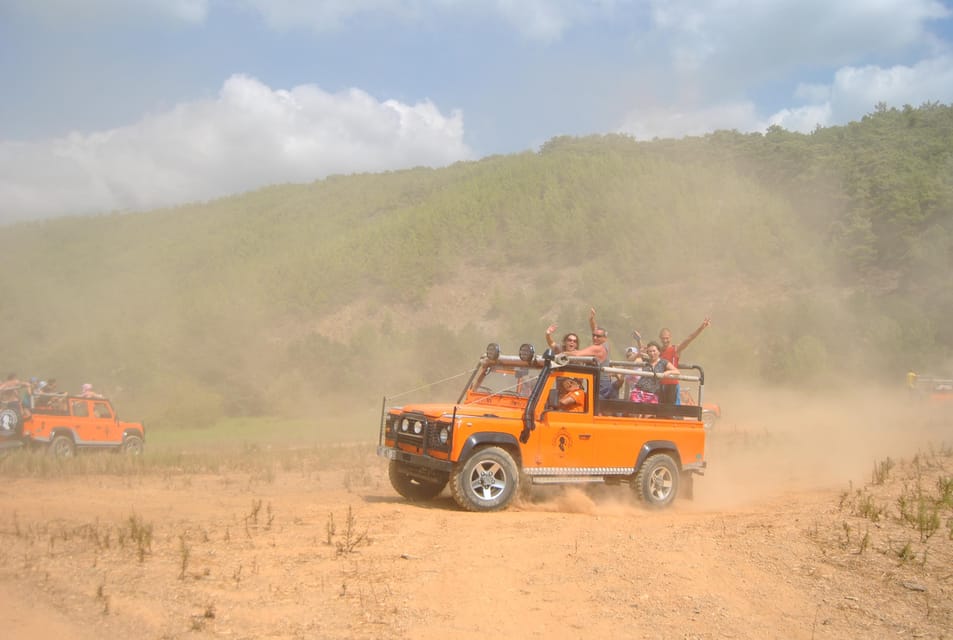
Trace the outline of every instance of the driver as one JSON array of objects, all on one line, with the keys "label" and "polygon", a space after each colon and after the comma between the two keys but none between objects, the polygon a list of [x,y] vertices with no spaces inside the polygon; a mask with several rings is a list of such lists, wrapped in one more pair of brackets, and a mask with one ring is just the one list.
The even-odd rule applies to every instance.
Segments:
[{"label": "driver", "polygon": [[559,385],[560,393],[558,403],[560,409],[565,411],[576,412],[585,412],[586,395],[577,379],[566,377],[560,379]]}]

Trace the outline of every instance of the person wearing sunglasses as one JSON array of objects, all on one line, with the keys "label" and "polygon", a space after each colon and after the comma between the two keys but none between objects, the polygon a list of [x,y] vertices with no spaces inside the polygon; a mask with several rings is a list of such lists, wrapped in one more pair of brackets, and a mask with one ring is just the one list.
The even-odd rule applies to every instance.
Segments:
[{"label": "person wearing sunglasses", "polygon": [[[595,318],[596,313],[594,308],[590,308],[590,324],[592,331],[592,344],[588,347],[565,352],[569,356],[592,356],[601,367],[609,363],[608,333],[606,329],[598,325]],[[612,377],[608,375],[602,375],[600,379],[599,392],[601,398],[610,398],[618,394],[618,387],[613,385]]]},{"label": "person wearing sunglasses", "polygon": [[600,366],[607,364],[609,360],[608,333],[605,328],[598,326],[595,319],[596,313],[594,308],[590,308],[590,313],[589,320],[592,333],[592,343],[589,347],[583,348],[578,348],[566,351],[567,355],[578,356],[589,356],[594,357]]},{"label": "person wearing sunglasses", "polygon": [[573,332],[566,333],[563,337],[561,344],[556,344],[553,335],[558,326],[555,322],[546,329],[546,341],[553,354],[575,350],[579,348],[579,338],[577,334]]}]

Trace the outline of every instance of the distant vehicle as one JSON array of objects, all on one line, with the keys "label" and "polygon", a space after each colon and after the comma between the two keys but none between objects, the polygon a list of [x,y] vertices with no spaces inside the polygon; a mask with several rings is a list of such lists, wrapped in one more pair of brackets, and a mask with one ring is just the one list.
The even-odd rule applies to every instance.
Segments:
[{"label": "distant vehicle", "polygon": [[[702,421],[706,428],[710,430],[721,417],[721,410],[719,404],[706,402],[702,404]],[[680,401],[682,405],[696,405],[698,404],[692,391],[685,387],[680,388]]]},{"label": "distant vehicle", "polygon": [[[659,508],[669,506],[679,494],[690,497],[694,475],[704,473],[706,433],[702,419],[703,408],[696,405],[668,405],[599,398],[600,378],[609,375],[661,377],[630,363],[600,367],[592,358],[536,353],[532,345],[522,344],[518,355],[502,355],[497,344],[490,344],[456,402],[437,404],[409,404],[388,409],[384,401],[378,455],[388,458],[390,483],[399,494],[410,500],[434,499],[449,483],[451,495],[462,508],[472,511],[493,511],[506,508],[524,485],[539,484],[603,483],[629,485],[647,506]],[[683,383],[697,383],[699,398],[705,375],[699,366],[683,367],[678,378]],[[581,389],[581,402],[566,409],[562,403],[569,392],[560,389]]]},{"label": "distant vehicle", "polygon": [[914,378],[915,384],[913,390],[924,397],[932,405],[940,405],[944,406],[949,403],[953,403],[953,379],[949,378],[943,378],[932,376],[917,376]]},{"label": "distant vehicle", "polygon": [[106,398],[90,398],[58,394],[47,394],[37,393],[0,404],[0,450],[26,447],[47,449],[52,456],[62,458],[75,456],[77,449],[101,449],[122,451],[134,455],[142,454],[145,438],[145,429],[142,423],[120,421],[110,400]]}]

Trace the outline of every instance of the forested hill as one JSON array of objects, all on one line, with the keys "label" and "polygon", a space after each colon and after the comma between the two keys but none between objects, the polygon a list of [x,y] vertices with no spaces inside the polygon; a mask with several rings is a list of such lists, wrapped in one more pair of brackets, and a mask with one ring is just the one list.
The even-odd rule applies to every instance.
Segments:
[{"label": "forested hill", "polygon": [[306,185],[280,185],[212,202],[144,213],[60,219],[3,227],[4,250],[1,363],[22,376],[55,376],[72,389],[89,379],[160,423],[240,415],[307,412],[342,388],[378,404],[380,396],[467,368],[488,340],[512,349],[527,339],[541,346],[544,327],[555,319],[563,330],[585,331],[588,309],[594,305],[619,354],[633,328],[648,336],[669,325],[679,340],[710,314],[714,324],[691,348],[692,358],[705,363],[710,378],[759,379],[785,385],[827,386],[857,375],[901,378],[908,368],[953,375],[953,286],[953,106],[929,104],[916,108],[878,108],[861,121],[804,135],[773,128],[763,135],[723,131],[697,138],[640,142],[618,135],[552,139],[537,152],[498,156],[436,170],[422,168],[376,175],[337,176]]}]

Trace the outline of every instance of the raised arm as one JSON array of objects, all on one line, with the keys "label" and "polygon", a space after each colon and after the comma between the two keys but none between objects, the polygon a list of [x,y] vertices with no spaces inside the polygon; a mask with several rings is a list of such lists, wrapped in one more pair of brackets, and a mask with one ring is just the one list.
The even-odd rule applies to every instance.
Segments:
[{"label": "raised arm", "polygon": [[546,334],[546,341],[549,348],[555,348],[556,344],[553,338],[553,335],[556,330],[558,326],[555,322],[547,327]]},{"label": "raised arm", "polygon": [[698,337],[702,331],[710,325],[710,318],[706,317],[697,329],[680,343],[676,348],[676,352],[680,355],[683,350],[688,347],[690,343]]},{"label": "raised arm", "polygon": [[589,322],[592,333],[597,329],[596,318],[596,312],[594,307],[590,307]]}]

